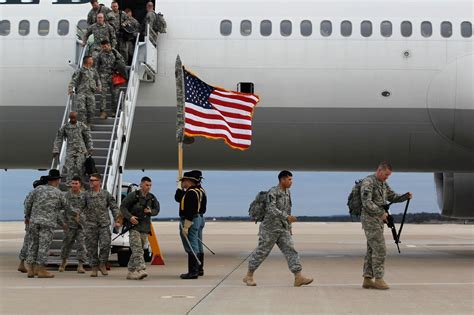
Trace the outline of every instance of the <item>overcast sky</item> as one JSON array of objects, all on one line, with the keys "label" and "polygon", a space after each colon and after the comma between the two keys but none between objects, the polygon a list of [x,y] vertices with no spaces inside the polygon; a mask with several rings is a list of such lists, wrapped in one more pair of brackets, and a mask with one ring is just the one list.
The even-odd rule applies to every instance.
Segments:
[{"label": "overcast sky", "polygon": [[[355,180],[364,177],[368,173],[332,172],[294,172],[292,192],[293,213],[297,216],[319,215],[317,216],[346,214],[348,210],[346,204],[348,195]],[[219,216],[248,216],[248,208],[250,203],[259,191],[266,190],[277,184],[277,178],[278,172],[234,171],[204,171],[203,175],[205,179],[203,183],[208,195],[208,217]],[[32,182],[48,172],[25,170],[0,171],[0,220],[21,220],[23,216],[23,201],[26,195],[32,188]],[[396,192],[403,193],[411,190],[414,194],[414,198],[410,205],[409,212],[439,212],[436,202],[436,198],[433,177],[430,173],[395,173],[389,178],[389,183]],[[161,205],[160,217],[177,217],[178,205],[174,200],[177,171],[126,171],[123,176],[126,181],[138,183],[142,176],[146,175],[152,178],[153,182],[152,192],[156,195]],[[404,208],[404,203],[391,208],[393,213],[403,212]]]}]

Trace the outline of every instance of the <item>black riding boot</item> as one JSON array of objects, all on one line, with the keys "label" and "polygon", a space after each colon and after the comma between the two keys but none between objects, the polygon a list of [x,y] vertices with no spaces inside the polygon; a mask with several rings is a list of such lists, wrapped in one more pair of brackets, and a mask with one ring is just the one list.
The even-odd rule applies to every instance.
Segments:
[{"label": "black riding boot", "polygon": [[199,276],[204,276],[204,271],[203,266],[204,268],[204,253],[198,253],[197,255],[201,263],[201,265],[199,267]]},{"label": "black riding boot", "polygon": [[198,278],[199,270],[199,266],[193,254],[192,253],[188,253],[188,273],[186,274],[181,274],[180,277],[182,279],[196,279]]}]

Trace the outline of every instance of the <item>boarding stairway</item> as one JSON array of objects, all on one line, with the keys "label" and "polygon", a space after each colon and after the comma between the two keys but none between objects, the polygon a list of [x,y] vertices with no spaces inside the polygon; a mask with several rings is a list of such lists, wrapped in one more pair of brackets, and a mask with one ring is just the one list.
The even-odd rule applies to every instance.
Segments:
[{"label": "boarding stairway", "polygon": [[[107,105],[108,119],[99,119],[99,111],[102,94],[96,94],[96,109],[95,118],[90,126],[93,145],[93,155],[98,173],[102,174],[102,188],[110,192],[115,198],[119,206],[122,198],[122,174],[125,166],[131,135],[137,99],[141,82],[154,82],[157,71],[157,43],[158,35],[149,26],[142,42],[137,35],[133,57],[129,70],[129,75],[127,84],[120,88],[116,111],[111,114],[111,94],[107,95]],[[61,264],[60,252],[64,235],[62,230],[58,228],[55,232],[47,264]],[[53,159],[51,168],[59,169],[62,175],[67,176],[65,168],[67,141],[64,139],[58,159]],[[76,57],[75,70],[82,66],[82,60],[86,53],[87,49],[81,46],[82,42],[79,36],[76,42]],[[70,111],[76,110],[73,95],[68,97],[60,126],[67,124]],[[77,263],[74,246],[68,261],[68,265]],[[63,191],[70,188],[64,177],[60,187]],[[82,183],[87,187],[89,183]]]}]

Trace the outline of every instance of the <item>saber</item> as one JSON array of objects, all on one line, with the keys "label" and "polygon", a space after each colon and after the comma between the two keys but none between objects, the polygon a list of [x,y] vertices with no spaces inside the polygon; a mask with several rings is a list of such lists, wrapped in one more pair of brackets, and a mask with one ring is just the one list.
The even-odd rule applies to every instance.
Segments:
[{"label": "saber", "polygon": [[215,252],[212,251],[198,236],[197,240],[198,239],[200,243],[214,255],[215,255]]},{"label": "saber", "polygon": [[199,260],[191,245],[189,240],[186,234],[183,232],[184,228],[181,222],[180,223],[181,233],[182,233],[192,253],[196,260],[201,267],[202,264],[200,260]]}]

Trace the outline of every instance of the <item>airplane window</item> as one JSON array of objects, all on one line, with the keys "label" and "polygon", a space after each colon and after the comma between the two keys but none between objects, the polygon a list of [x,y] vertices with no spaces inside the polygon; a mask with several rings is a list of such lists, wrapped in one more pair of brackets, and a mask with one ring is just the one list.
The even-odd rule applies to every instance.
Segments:
[{"label": "airplane window", "polygon": [[41,36],[45,36],[49,34],[50,22],[47,20],[40,20],[38,26],[38,34]]},{"label": "airplane window", "polygon": [[252,31],[252,26],[251,21],[247,20],[243,20],[241,23],[240,29],[241,35],[246,36],[250,35]]},{"label": "airplane window", "polygon": [[311,21],[307,20],[303,20],[300,24],[300,31],[302,36],[310,36],[312,33],[312,25]]},{"label": "airplane window", "polygon": [[25,36],[29,34],[30,30],[30,22],[27,20],[23,20],[19,22],[19,33],[21,36]]},{"label": "airplane window", "polygon": [[232,30],[232,22],[229,20],[222,20],[220,26],[220,31],[222,35],[227,36],[231,34]]},{"label": "airplane window", "polygon": [[412,34],[412,23],[408,21],[403,21],[401,24],[401,32],[402,36],[406,37],[410,37]]},{"label": "airplane window", "polygon": [[452,35],[452,23],[446,21],[441,23],[441,35],[446,38],[451,37]]},{"label": "airplane window", "polygon": [[291,21],[287,20],[282,20],[280,24],[280,32],[282,36],[290,36],[292,32],[292,25]]},{"label": "airplane window", "polygon": [[69,32],[69,21],[65,20],[60,20],[58,23],[58,33],[60,36],[64,36],[68,34]]},{"label": "airplane window", "polygon": [[423,37],[428,37],[432,36],[432,26],[431,22],[427,21],[425,21],[421,23],[421,33]]},{"label": "airplane window", "polygon": [[331,21],[329,21],[325,20],[321,22],[320,28],[320,32],[322,36],[327,37],[331,35],[332,33],[332,25]]},{"label": "airplane window", "polygon": [[471,37],[473,33],[472,24],[471,22],[465,21],[461,23],[461,34],[462,36],[468,38],[466,37]]},{"label": "airplane window", "polygon": [[352,23],[349,21],[346,20],[341,22],[341,35],[345,36],[346,37],[350,36],[352,33]]},{"label": "airplane window", "polygon": [[362,21],[361,24],[361,35],[365,37],[368,37],[372,35],[372,22],[368,21]]},{"label": "airplane window", "polygon": [[87,30],[88,26],[87,21],[83,19],[84,20],[80,20],[77,25],[77,28],[83,31]]},{"label": "airplane window", "polygon": [[9,35],[11,29],[11,25],[9,20],[3,20],[1,21],[0,22],[0,34],[1,36],[5,36]]},{"label": "airplane window", "polygon": [[380,28],[381,34],[383,37],[390,37],[392,34],[392,23],[389,21],[382,21],[381,24]]},{"label": "airplane window", "polygon": [[262,20],[260,24],[260,32],[262,36],[267,36],[271,35],[272,31],[272,24],[270,20]]}]

